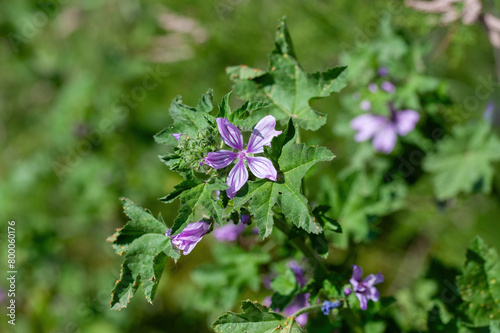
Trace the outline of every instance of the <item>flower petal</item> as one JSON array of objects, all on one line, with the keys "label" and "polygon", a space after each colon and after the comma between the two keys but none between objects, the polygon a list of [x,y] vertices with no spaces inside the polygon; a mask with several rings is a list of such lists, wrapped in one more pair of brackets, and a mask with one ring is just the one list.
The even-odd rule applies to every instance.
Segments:
[{"label": "flower petal", "polygon": [[395,85],[388,81],[384,81],[383,83],[382,81],[381,87],[383,90],[389,93],[394,93],[396,89]]},{"label": "flower petal", "polygon": [[377,275],[371,274],[366,277],[363,281],[364,282],[366,286],[371,287],[376,284],[380,283],[384,281],[384,277],[380,271]]},{"label": "flower petal", "polygon": [[179,141],[179,140],[182,135],[182,133],[174,133],[172,134],[174,138],[178,141]]},{"label": "flower petal", "polygon": [[198,222],[190,223],[178,235],[171,237],[172,243],[179,249],[183,251],[183,255],[189,254],[196,245],[208,231],[210,226],[210,223],[203,221]]},{"label": "flower petal", "polygon": [[237,192],[241,189],[248,179],[248,172],[245,166],[243,159],[240,159],[230,172],[227,178],[227,185],[230,187],[226,191],[229,198],[233,199]]},{"label": "flower petal", "polygon": [[246,157],[250,171],[258,178],[264,179],[265,178],[275,181],[277,180],[277,172],[270,160],[264,157]]},{"label": "flower petal", "polygon": [[234,223],[230,222],[223,226],[218,228],[214,230],[213,234],[217,241],[221,242],[226,241],[230,242],[235,241],[237,240],[239,235],[243,232],[246,226],[245,224],[240,223],[236,225]]},{"label": "flower petal", "polygon": [[207,164],[215,169],[220,169],[226,167],[236,158],[238,154],[234,152],[226,150],[219,150],[221,151],[213,152],[209,152],[205,158],[205,161]]},{"label": "flower petal", "polygon": [[234,149],[241,151],[243,148],[243,138],[241,133],[239,129],[234,125],[229,122],[227,118],[217,118],[216,120],[218,127],[219,132],[222,139],[227,145]]},{"label": "flower petal", "polygon": [[367,308],[367,300],[366,296],[360,293],[355,293],[360,303],[360,307],[362,310],[366,310]]},{"label": "flower petal", "polygon": [[282,133],[281,131],[277,131],[274,129],[276,125],[276,121],[274,117],[269,115],[260,120],[254,128],[251,134],[248,145],[247,150],[248,153],[263,153],[263,146],[269,145],[273,138],[274,137]]},{"label": "flower petal", "polygon": [[375,287],[371,287],[365,292],[366,298],[371,300],[375,302],[379,301],[380,297],[379,291]]},{"label": "flower petal", "polygon": [[371,114],[363,114],[353,119],[350,123],[351,128],[357,132],[354,138],[357,142],[365,141],[369,139],[375,135],[381,128],[389,122],[385,117]]},{"label": "flower petal", "polygon": [[395,116],[396,129],[399,135],[403,136],[407,134],[412,131],[415,127],[420,117],[419,113],[414,110],[402,110],[404,111],[397,112]]},{"label": "flower petal", "polygon": [[392,152],[397,141],[396,126],[392,124],[387,124],[376,133],[372,142],[373,146],[376,151],[384,152],[384,153],[388,154]]},{"label": "flower petal", "polygon": [[351,281],[352,279],[358,282],[360,282],[362,278],[363,271],[362,268],[356,265],[352,265],[353,271],[353,272],[352,276]]}]

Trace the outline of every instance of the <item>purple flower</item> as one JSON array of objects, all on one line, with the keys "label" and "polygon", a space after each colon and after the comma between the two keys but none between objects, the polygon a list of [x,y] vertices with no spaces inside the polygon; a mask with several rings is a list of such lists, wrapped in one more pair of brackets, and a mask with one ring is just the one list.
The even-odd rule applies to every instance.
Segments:
[{"label": "purple flower", "polygon": [[243,148],[243,137],[239,129],[234,125],[229,122],[227,118],[218,118],[216,119],[220,135],[225,144],[239,152],[223,150],[215,152],[209,152],[204,161],[210,166],[216,169],[220,169],[226,167],[237,159],[236,165],[232,169],[229,174],[227,180],[227,184],[229,187],[226,191],[229,198],[232,199],[248,180],[248,172],[245,165],[245,160],[251,172],[257,177],[262,179],[266,178],[276,182],[277,172],[270,160],[264,157],[253,157],[253,154],[262,153],[264,145],[270,145],[272,139],[282,132],[275,130],[276,121],[273,116],[269,115],[259,121],[253,130],[251,134],[247,148]]},{"label": "purple flower", "polygon": [[383,77],[384,76],[388,75],[389,71],[387,67],[380,67],[378,70],[378,75]]},{"label": "purple flower", "polygon": [[241,222],[244,224],[248,224],[248,223],[250,219],[250,215],[242,214],[240,218]]},{"label": "purple flower", "polygon": [[301,265],[296,261],[292,260],[288,262],[288,265],[291,269],[295,275],[298,284],[302,287],[307,283],[307,281],[305,277],[305,271]]},{"label": "purple flower", "polygon": [[180,136],[181,138],[182,133],[174,133],[172,134],[177,141],[179,141]]},{"label": "purple flower", "polygon": [[170,237],[171,229],[168,229],[165,235],[171,238],[172,243],[176,249],[183,251],[183,255],[186,255],[190,253],[196,245],[209,230],[210,222],[200,221],[198,222],[190,223],[177,235]]},{"label": "purple flower", "polygon": [[374,93],[378,91],[378,86],[374,83],[370,83],[368,86],[368,90],[372,93]]},{"label": "purple flower", "polygon": [[[299,310],[305,307],[310,306],[309,301],[310,293],[306,293],[304,294],[300,294],[296,295],[292,301],[283,309],[282,313],[287,317],[292,315]],[[300,326],[305,326],[308,321],[308,313],[303,313],[305,314],[300,315],[295,319]],[[270,297],[266,297],[262,302],[263,305],[270,307],[272,302]],[[274,311],[279,312],[279,309],[273,309]]]},{"label": "purple flower", "polygon": [[242,223],[238,223],[236,226],[231,220],[230,222],[221,227],[218,228],[214,230],[213,234],[217,241],[223,242],[224,241],[232,242],[237,240],[239,235],[243,232],[246,226],[246,225]]},{"label": "purple flower", "polygon": [[363,270],[357,265],[353,265],[353,274],[350,280],[352,287],[352,291],[350,287],[343,292],[348,295],[353,291],[359,300],[361,309],[366,311],[368,299],[377,302],[379,299],[379,294],[378,290],[373,286],[384,281],[384,276],[380,272],[376,275],[372,274],[368,275],[364,280],[360,280],[362,279]]},{"label": "purple flower", "polygon": [[341,302],[337,300],[333,302],[326,300],[323,303],[323,304],[321,309],[324,314],[324,315],[328,315],[332,309],[338,308],[341,304]]},{"label": "purple flower", "polygon": [[360,104],[360,108],[364,111],[368,111],[371,110],[371,102],[367,100],[362,100]]},{"label": "purple flower", "polygon": [[396,89],[396,87],[392,83],[388,81],[384,81],[383,83],[382,81],[381,87],[383,90],[389,93],[394,93]]},{"label": "purple flower", "polygon": [[358,143],[373,138],[372,144],[376,151],[380,151],[389,154],[394,148],[398,135],[403,136],[414,130],[415,127],[420,117],[419,112],[412,110],[404,110],[396,112],[391,102],[389,104],[391,114],[390,118],[379,115],[371,114],[365,114],[355,117],[350,123],[351,128],[357,132],[354,138]]},{"label": "purple flower", "polygon": [[[309,302],[309,298],[310,294],[308,293],[304,293],[306,294],[299,294],[283,309],[282,313],[287,317],[292,315],[299,310],[305,307],[306,307],[310,306]],[[295,318],[296,322],[302,326],[306,325],[308,321],[308,314],[304,313]]]}]

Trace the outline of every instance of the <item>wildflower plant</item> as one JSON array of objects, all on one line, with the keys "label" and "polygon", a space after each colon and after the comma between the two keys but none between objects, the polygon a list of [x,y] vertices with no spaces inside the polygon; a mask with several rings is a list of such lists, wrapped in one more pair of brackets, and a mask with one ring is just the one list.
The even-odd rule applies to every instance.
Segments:
[{"label": "wildflower plant", "polygon": [[[235,89],[224,96],[218,105],[214,105],[212,89],[203,94],[195,106],[184,105],[180,96],[173,99],[169,110],[173,123],[153,137],[165,149],[159,160],[183,178],[172,192],[158,199],[166,205],[178,201],[178,214],[169,228],[162,219],[128,199],[122,198],[124,211],[130,221],[107,240],[123,259],[120,277],[112,291],[111,308],[124,309],[141,285],[147,301],[152,303],[168,260],[177,263],[196,250],[202,241],[212,245],[213,263],[205,263],[191,272],[192,287],[171,289],[173,293],[180,292],[185,306],[214,317],[213,330],[222,333],[255,332],[305,332],[319,321],[327,322],[322,331],[346,326],[345,331],[370,331],[368,322],[388,315],[393,298],[383,298],[385,273],[371,274],[363,278],[362,268],[353,261],[335,264],[325,262],[331,247],[345,248],[372,240],[379,231],[375,228],[377,219],[404,209],[410,183],[418,181],[423,172],[427,172],[434,183],[437,200],[447,200],[463,192],[471,192],[481,180],[484,192],[490,191],[494,172],[491,164],[499,159],[498,139],[487,124],[482,123],[479,133],[465,124],[455,128],[447,138],[435,144],[441,137],[429,138],[427,128],[434,126],[445,132],[448,128],[439,118],[442,105],[451,102],[438,95],[445,83],[404,66],[406,60],[414,60],[420,50],[413,50],[384,23],[377,45],[391,44],[397,52],[387,56],[385,48],[372,47],[379,53],[353,53],[342,59],[361,66],[353,71],[369,73],[365,79],[353,79],[353,92],[342,95],[332,128],[325,127],[347,142],[352,152],[342,151],[343,163],[329,165],[335,172],[336,178],[322,177],[318,188],[311,189],[305,176],[310,169],[332,161],[336,156],[328,147],[303,143],[303,133],[316,131],[326,125],[327,115],[313,109],[312,101],[340,91],[347,85],[347,69],[343,66],[308,74],[298,62],[285,21],[278,21],[274,48],[269,56],[269,67],[265,70],[241,65],[226,68]],[[468,281],[479,280],[473,289],[485,293],[484,299],[468,294],[462,299],[473,307],[483,301],[491,307],[498,301],[498,288],[494,285],[497,255],[479,239],[472,245],[464,273],[459,279],[459,287],[465,294]],[[423,163],[410,175],[402,175],[395,162],[407,151],[421,152]],[[490,312],[481,310],[479,317],[463,303],[456,318],[467,318],[469,325],[485,326]],[[242,312],[229,312],[215,319],[216,315],[233,308],[239,297],[250,290],[259,301],[241,301]],[[243,101],[239,107],[232,107],[232,93]],[[432,93],[433,101],[428,103],[421,97]],[[453,172],[446,172],[453,164],[462,164]],[[475,162],[462,155],[464,150],[474,157]],[[475,172],[462,177],[470,167]],[[457,328],[462,322],[452,322]]]}]

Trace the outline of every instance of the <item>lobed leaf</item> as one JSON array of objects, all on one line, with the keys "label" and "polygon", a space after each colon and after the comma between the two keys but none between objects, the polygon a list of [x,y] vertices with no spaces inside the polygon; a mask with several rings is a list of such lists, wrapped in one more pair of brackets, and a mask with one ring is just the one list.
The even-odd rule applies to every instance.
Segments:
[{"label": "lobed leaf", "polygon": [[124,211],[131,220],[122,228],[117,230],[115,234],[107,239],[113,246],[118,254],[125,256],[123,262],[119,280],[117,281],[113,290],[110,304],[113,310],[119,310],[126,307],[137,290],[140,284],[142,285],[146,299],[152,304],[156,290],[168,257],[170,257],[176,260],[180,257],[179,253],[174,249],[169,238],[165,236],[167,228],[163,221],[157,219],[148,211],[135,204],[128,199],[122,198],[124,207]]},{"label": "lobed leaf", "polygon": [[174,123],[170,127],[166,128],[154,136],[156,143],[163,144],[174,146],[178,144],[177,140],[173,137],[173,133],[180,133],[189,135],[193,137],[201,130],[206,129],[209,125],[207,119],[210,115],[208,114],[213,110],[212,101],[213,93],[211,89],[201,97],[196,107],[191,107],[182,103],[182,97],[178,96],[173,100],[169,109],[170,115],[172,116]]},{"label": "lobed leaf", "polygon": [[463,274],[457,277],[457,283],[458,289],[464,302],[462,309],[472,324],[477,327],[482,326],[488,326],[491,320],[500,320],[500,260],[497,253],[494,248],[489,248],[481,238],[477,237],[471,244],[467,252],[467,259],[463,270]]},{"label": "lobed leaf", "polygon": [[491,185],[494,173],[492,162],[500,160],[500,141],[496,135],[492,133],[488,124],[484,122],[478,124],[470,124],[462,126],[455,126],[453,130],[453,136],[445,139],[438,144],[436,153],[427,157],[423,165],[424,170],[433,174],[434,189],[437,197],[441,200],[449,199],[456,196],[461,192],[470,193],[479,185],[484,193],[489,193],[491,189]]},{"label": "lobed leaf", "polygon": [[218,318],[212,325],[212,327],[216,333],[271,333],[275,332],[302,333],[308,332],[303,328],[292,318],[286,318],[279,314],[272,311],[268,308],[258,303],[247,300],[242,302],[243,313],[238,313],[230,312]]},{"label": "lobed leaf", "polygon": [[347,74],[346,67],[335,67],[324,72],[310,73],[305,73],[296,59],[291,40],[284,18],[282,18],[278,24],[275,40],[275,48],[269,56],[269,67],[267,72],[241,65],[227,68],[226,73],[234,83],[234,88],[239,97],[246,100],[261,100],[271,103],[267,110],[279,120],[283,122],[292,117],[298,126],[308,130],[316,130],[326,123],[326,115],[312,109],[309,103],[312,99],[329,96],[333,92],[338,92],[345,87]]}]

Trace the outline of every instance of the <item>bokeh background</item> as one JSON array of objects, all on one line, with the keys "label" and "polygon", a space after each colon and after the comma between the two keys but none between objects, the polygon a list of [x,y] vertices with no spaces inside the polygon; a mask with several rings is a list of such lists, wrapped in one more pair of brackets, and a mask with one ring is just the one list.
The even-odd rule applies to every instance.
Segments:
[{"label": "bokeh background", "polygon": [[[15,328],[8,325],[3,309],[0,330],[8,332],[209,332],[208,325],[214,316],[207,307],[199,306],[196,293],[183,287],[193,279],[191,269],[212,260],[209,249],[214,242],[210,236],[191,253],[176,264],[169,261],[153,306],[138,293],[127,309],[117,312],[109,310],[110,292],[118,276],[121,260],[104,240],[126,222],[118,197],[125,196],[156,213],[161,211],[167,223],[171,223],[177,212],[176,204],[166,206],[156,199],[171,191],[180,180],[157,159],[163,148],[154,142],[153,135],[169,125],[168,107],[175,95],[182,95],[186,104],[193,105],[207,89],[213,88],[216,102],[232,88],[224,70],[228,66],[245,64],[266,69],[268,52],[272,49],[276,20],[286,14],[298,58],[306,71],[312,72],[338,65],[353,65],[343,62],[351,52],[367,49],[379,33],[375,28],[389,8],[398,8],[398,14],[390,17],[390,24],[405,40],[426,41],[429,47],[424,65],[426,73],[447,81],[457,102],[474,91],[482,78],[495,77],[495,64],[492,46],[480,26],[435,27],[436,18],[405,8],[400,1],[364,1],[359,0],[313,1],[214,0],[198,1],[63,0],[46,2],[18,0],[0,2],[0,231],[0,267],[6,267],[7,220],[15,220],[17,236],[17,319]],[[478,233],[490,244],[499,248],[500,178],[495,176],[492,196],[474,194],[453,202],[450,209],[439,210],[425,180],[406,199],[407,207],[385,217],[379,225],[379,237],[356,245],[356,254],[367,271],[381,270],[389,277],[382,294],[403,293],[403,298],[413,298],[413,283],[433,265],[446,266],[449,272],[461,268],[467,244]],[[348,151],[334,134],[336,114],[343,112],[338,96],[354,92],[348,87],[346,92],[318,101],[314,108],[329,115],[327,125],[319,132],[305,134],[305,141],[327,144],[339,158],[327,167],[335,169]],[[332,248],[329,263],[341,263],[348,254],[346,250]],[[474,117],[480,117],[488,102],[498,99],[499,90],[497,85],[489,100],[482,101]],[[263,298],[263,292],[243,292],[243,297]],[[361,82],[363,74],[354,67],[349,71]],[[0,289],[2,309],[7,298]],[[498,2],[487,4],[494,10],[498,9]],[[1,278],[0,285],[5,291],[6,279]],[[311,188],[322,178],[313,177]],[[387,45],[386,53],[393,52],[392,45]]]}]

